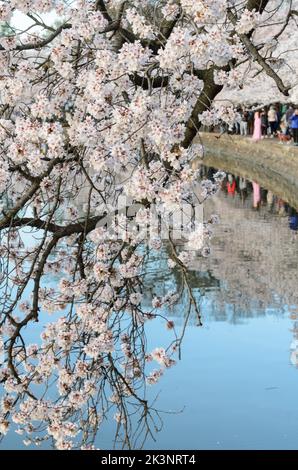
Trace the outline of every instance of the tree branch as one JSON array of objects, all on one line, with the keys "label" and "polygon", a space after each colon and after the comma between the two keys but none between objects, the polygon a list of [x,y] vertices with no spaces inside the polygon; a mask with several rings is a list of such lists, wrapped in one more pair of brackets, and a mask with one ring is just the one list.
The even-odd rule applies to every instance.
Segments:
[{"label": "tree branch", "polygon": [[210,68],[202,73],[202,78],[204,81],[204,86],[196,103],[194,107],[191,115],[186,125],[186,131],[182,145],[185,149],[190,145],[198,131],[201,125],[199,120],[198,115],[210,108],[213,100],[220,91],[221,91],[224,86],[215,84],[214,79],[214,69]]},{"label": "tree branch", "polygon": [[[290,87],[285,86],[282,80],[270,66],[262,56],[246,34],[239,33],[235,31],[237,35],[245,46],[248,51],[251,55],[256,61],[261,66],[268,76],[272,78],[275,82],[278,88],[285,96],[289,96],[289,91]],[[237,22],[237,17],[233,14],[231,10],[227,10],[227,15],[233,25],[235,26]]]},{"label": "tree branch", "polygon": [[[50,43],[65,29],[69,29],[73,26],[67,22],[59,27],[51,34],[45,38],[45,39],[38,42],[18,45],[13,50],[20,51],[36,49],[39,49],[43,47],[44,47]],[[0,46],[0,50],[4,51],[5,49],[1,44]]]}]

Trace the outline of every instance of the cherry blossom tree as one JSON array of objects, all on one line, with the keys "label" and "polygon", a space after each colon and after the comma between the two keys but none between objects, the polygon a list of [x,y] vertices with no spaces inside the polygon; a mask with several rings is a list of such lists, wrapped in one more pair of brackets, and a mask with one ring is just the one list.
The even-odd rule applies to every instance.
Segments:
[{"label": "cherry blossom tree", "polygon": [[[223,174],[219,171],[214,181],[200,180],[198,171],[192,168],[192,161],[204,152],[198,137],[201,123],[234,122],[237,113],[232,107],[214,106],[213,101],[219,93],[234,89],[245,90],[256,76],[287,99],[297,93],[297,74],[292,64],[297,24],[297,1],[257,0],[106,1],[0,0],[0,18],[6,33],[0,39],[0,181],[2,200],[0,221],[2,362],[0,378],[5,393],[1,402],[0,431],[5,436],[12,423],[26,444],[50,441],[57,449],[90,448],[100,440],[101,425],[107,416],[114,415],[117,441],[126,447],[139,446],[158,427],[159,413],[146,399],[146,386],[155,384],[179,356],[187,320],[193,310],[201,326],[201,314],[189,283],[188,266],[194,256],[208,256],[210,239],[217,216],[202,221],[193,216],[193,209],[218,190]],[[151,252],[164,249],[160,225],[166,226],[168,269],[178,271],[182,282],[179,288],[145,302],[146,286],[145,279]],[[147,320],[160,318],[173,333],[172,344],[148,351],[145,331]],[[185,325],[179,332],[166,313],[183,295],[185,299]],[[12,26],[11,19],[16,11],[22,12],[31,23],[24,28]],[[175,213],[184,215],[182,233],[175,237]],[[56,27],[45,21],[44,14],[52,11]],[[46,320],[48,314],[53,314],[53,322]],[[137,423],[130,419],[137,414]]]}]

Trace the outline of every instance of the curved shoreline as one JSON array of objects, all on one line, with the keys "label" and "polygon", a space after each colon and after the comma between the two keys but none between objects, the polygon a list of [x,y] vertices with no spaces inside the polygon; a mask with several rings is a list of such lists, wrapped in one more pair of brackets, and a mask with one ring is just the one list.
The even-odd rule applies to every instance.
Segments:
[{"label": "curved shoreline", "polygon": [[254,181],[283,199],[298,210],[298,147],[294,147],[286,144],[282,144],[268,139],[257,142],[253,142],[250,137],[242,137],[238,135],[221,135],[214,133],[200,133],[200,141],[204,147],[204,157],[196,161],[196,166],[202,164],[223,170]]}]

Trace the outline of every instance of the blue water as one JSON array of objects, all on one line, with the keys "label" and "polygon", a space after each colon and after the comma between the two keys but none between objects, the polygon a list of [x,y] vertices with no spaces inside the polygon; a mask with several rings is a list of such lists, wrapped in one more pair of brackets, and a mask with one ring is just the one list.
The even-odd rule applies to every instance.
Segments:
[{"label": "blue water", "polygon": [[[194,275],[192,281],[197,297],[202,296],[201,306],[203,327],[197,327],[195,319],[191,318],[188,324],[182,346],[182,358],[176,365],[166,372],[158,384],[147,388],[149,401],[157,398],[154,406],[159,409],[163,426],[161,431],[154,434],[155,441],[149,436],[143,447],[150,449],[298,449],[298,368],[290,362],[291,351],[290,346],[295,336],[292,330],[295,326],[293,312],[298,312],[296,303],[288,305],[286,299],[295,300],[297,272],[297,253],[298,239],[286,226],[286,219],[274,220],[261,213],[253,215],[254,219],[249,222],[254,227],[256,240],[269,229],[275,230],[275,239],[270,240],[269,255],[264,255],[265,263],[258,253],[258,263],[253,261],[248,239],[245,248],[245,258],[241,258],[244,247],[239,247],[239,256],[230,249],[231,267],[236,263],[239,274],[239,287],[231,269],[231,278],[222,263],[221,251],[226,253],[233,241],[232,221],[228,231],[224,221],[221,226],[220,245],[214,248],[215,255],[210,260],[210,271],[207,276],[205,265],[200,277]],[[147,322],[148,351],[160,346],[167,346],[173,338],[172,334],[160,320]],[[102,449],[112,449],[116,422],[110,419],[99,432],[97,445]],[[28,449],[22,443],[22,437],[10,432],[0,444],[0,449]],[[179,333],[183,325],[184,310],[183,306],[172,314]],[[268,257],[268,286],[262,285],[260,293],[257,288],[266,275],[266,256]],[[166,292],[171,286],[171,281],[165,278],[163,284]],[[30,332],[30,341],[35,340],[40,331]],[[202,288],[200,282],[211,282],[212,286]],[[250,269],[249,281],[246,287],[245,274]],[[260,219],[260,229],[255,229],[255,221]],[[229,298],[222,303],[218,300],[221,292],[223,300]],[[54,321],[55,317],[47,317],[46,321]],[[247,219],[247,213],[243,212],[243,221]],[[161,271],[157,269],[158,275],[162,277]],[[280,246],[282,255],[277,251]],[[217,261],[212,268],[215,257]]]},{"label": "blue water", "polygon": [[[155,435],[156,442],[149,438],[144,448],[161,449],[298,449],[298,370],[291,365],[289,359],[289,346],[292,340],[291,323],[287,316],[279,317],[269,315],[261,318],[252,319],[240,324],[211,321],[203,327],[189,326],[183,344],[181,361],[166,373],[157,385],[149,388],[149,396],[159,395],[156,405],[162,411],[163,430]],[[152,322],[151,340],[149,346],[154,347],[164,343],[166,338],[171,339],[170,332],[166,331],[162,323]],[[21,437],[11,432],[2,443],[1,449],[24,448]],[[101,448],[111,448],[114,427],[108,426],[104,433],[100,437]]]},{"label": "blue water", "polygon": [[[289,362],[289,346],[292,340],[291,323],[287,317],[266,316],[261,318],[253,319],[237,325],[224,322],[209,322],[203,328],[189,327],[183,345],[181,362],[164,376],[160,384],[161,392],[159,400],[160,408],[174,410],[185,409],[181,413],[164,417],[165,425],[156,442],[147,447],[177,449],[298,449],[298,371]],[[164,333],[162,328],[154,330],[156,344],[162,340]]]}]

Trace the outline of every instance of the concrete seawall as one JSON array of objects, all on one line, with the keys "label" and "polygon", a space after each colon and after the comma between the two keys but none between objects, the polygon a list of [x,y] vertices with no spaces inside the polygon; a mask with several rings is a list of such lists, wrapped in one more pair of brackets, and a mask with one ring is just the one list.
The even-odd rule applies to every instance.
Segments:
[{"label": "concrete seawall", "polygon": [[281,144],[275,140],[267,139],[254,143],[250,137],[243,137],[236,135],[221,135],[213,133],[200,133],[200,140],[204,147],[205,154],[202,160],[198,160],[197,164],[202,164],[223,170],[241,176],[258,183],[263,187],[271,191],[278,196],[282,198],[298,210],[298,147],[294,147],[286,144]]}]

